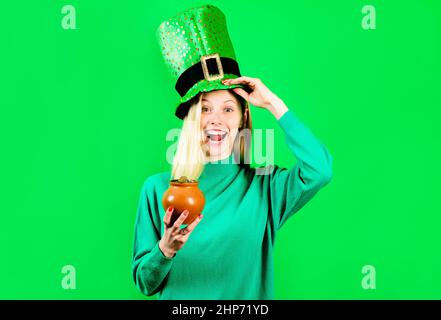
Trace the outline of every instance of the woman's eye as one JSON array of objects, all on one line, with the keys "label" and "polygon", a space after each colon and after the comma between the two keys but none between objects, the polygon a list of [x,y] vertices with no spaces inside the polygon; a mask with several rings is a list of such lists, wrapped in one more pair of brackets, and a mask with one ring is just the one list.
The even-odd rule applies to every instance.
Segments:
[{"label": "woman's eye", "polygon": [[207,112],[208,110],[208,108],[206,107],[202,107],[201,111],[203,112]]},{"label": "woman's eye", "polygon": [[228,107],[224,109],[228,112],[233,112],[233,109],[229,107]]}]

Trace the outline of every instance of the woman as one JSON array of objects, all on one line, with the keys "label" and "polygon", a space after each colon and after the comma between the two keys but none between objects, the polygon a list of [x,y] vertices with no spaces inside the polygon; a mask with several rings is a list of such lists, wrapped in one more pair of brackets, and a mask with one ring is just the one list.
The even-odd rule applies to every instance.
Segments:
[{"label": "woman", "polygon": [[[158,293],[160,299],[273,299],[273,247],[276,233],[291,215],[299,210],[324,186],[330,181],[332,173],[332,157],[328,151],[285,105],[283,101],[264,85],[260,79],[241,76],[218,80],[217,89],[208,89],[195,95],[183,105],[187,109],[171,175],[167,172],[155,174],[147,179],[142,188],[137,212],[132,270],[135,283],[142,293],[149,296]],[[246,161],[249,144],[246,139],[239,139],[243,131],[251,129],[250,104],[267,110],[273,115],[284,132],[289,148],[297,160],[297,164],[288,169],[275,166],[269,171],[251,168]],[[171,223],[172,208],[162,210],[161,197],[167,188],[171,177],[178,177],[183,174],[197,178],[206,200],[203,214],[183,229],[182,224],[186,216],[185,210],[177,220]]]}]

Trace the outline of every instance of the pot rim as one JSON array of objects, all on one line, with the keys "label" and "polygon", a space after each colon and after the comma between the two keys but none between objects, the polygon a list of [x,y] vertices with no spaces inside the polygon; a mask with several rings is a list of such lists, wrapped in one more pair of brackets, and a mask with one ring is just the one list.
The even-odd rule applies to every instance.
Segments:
[{"label": "pot rim", "polygon": [[177,186],[193,186],[198,185],[199,182],[198,181],[194,182],[182,182],[174,181],[170,181],[170,185]]}]

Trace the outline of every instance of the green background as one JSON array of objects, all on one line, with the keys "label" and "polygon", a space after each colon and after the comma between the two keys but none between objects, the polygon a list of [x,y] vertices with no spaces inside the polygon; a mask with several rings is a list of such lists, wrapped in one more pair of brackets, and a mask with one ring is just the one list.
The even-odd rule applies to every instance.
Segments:
[{"label": "green background", "polygon": [[[242,74],[259,78],[284,101],[329,149],[334,158],[333,181],[280,230],[275,247],[275,299],[441,299],[441,245],[440,191],[441,85],[440,72],[441,6],[435,1],[166,1],[108,1],[39,1],[2,4],[0,16],[1,51],[0,62],[0,172],[1,176],[0,219],[0,299],[146,299],[135,287],[131,276],[131,260],[134,222],[140,189],[144,180],[153,173],[169,170],[165,155],[170,143],[165,140],[168,129],[180,127],[181,122],[173,114],[178,96],[161,56],[154,33],[160,22],[184,9],[206,3],[217,5],[225,14]],[[295,162],[286,145],[283,133],[268,111],[251,107],[254,128],[274,128],[276,140],[275,161],[282,166],[292,166]],[[63,30],[61,8],[68,3],[76,8],[77,30]],[[374,5],[376,9],[376,30],[364,30],[361,26],[363,5]],[[66,290],[61,287],[63,265],[73,265],[76,269],[76,290]],[[366,290],[361,286],[363,265],[373,265],[376,269],[376,290]]]}]

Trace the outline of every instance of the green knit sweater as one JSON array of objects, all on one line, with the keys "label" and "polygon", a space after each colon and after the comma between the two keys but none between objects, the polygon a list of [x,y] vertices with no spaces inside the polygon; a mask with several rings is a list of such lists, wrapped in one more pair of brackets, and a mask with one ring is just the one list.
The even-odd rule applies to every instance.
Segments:
[{"label": "green knit sweater", "polygon": [[[163,219],[165,212],[162,206],[162,196],[169,186],[170,172],[159,173],[147,178],[142,187],[138,207],[134,233],[134,245],[132,267],[134,281],[138,289],[144,294],[150,296],[158,293],[158,299],[274,299],[273,249],[276,233],[287,220],[291,216],[300,209],[323,187],[332,179],[332,157],[327,149],[295,115],[292,111],[288,110],[278,121],[285,134],[288,147],[297,159],[297,163],[287,170],[276,165],[271,167],[245,169],[236,164],[231,164],[211,162],[206,165],[199,179],[199,187],[204,193],[206,201],[203,211],[204,217],[183,246],[171,260],[164,256],[158,246],[164,227]],[[228,163],[233,163],[231,154]]]}]

